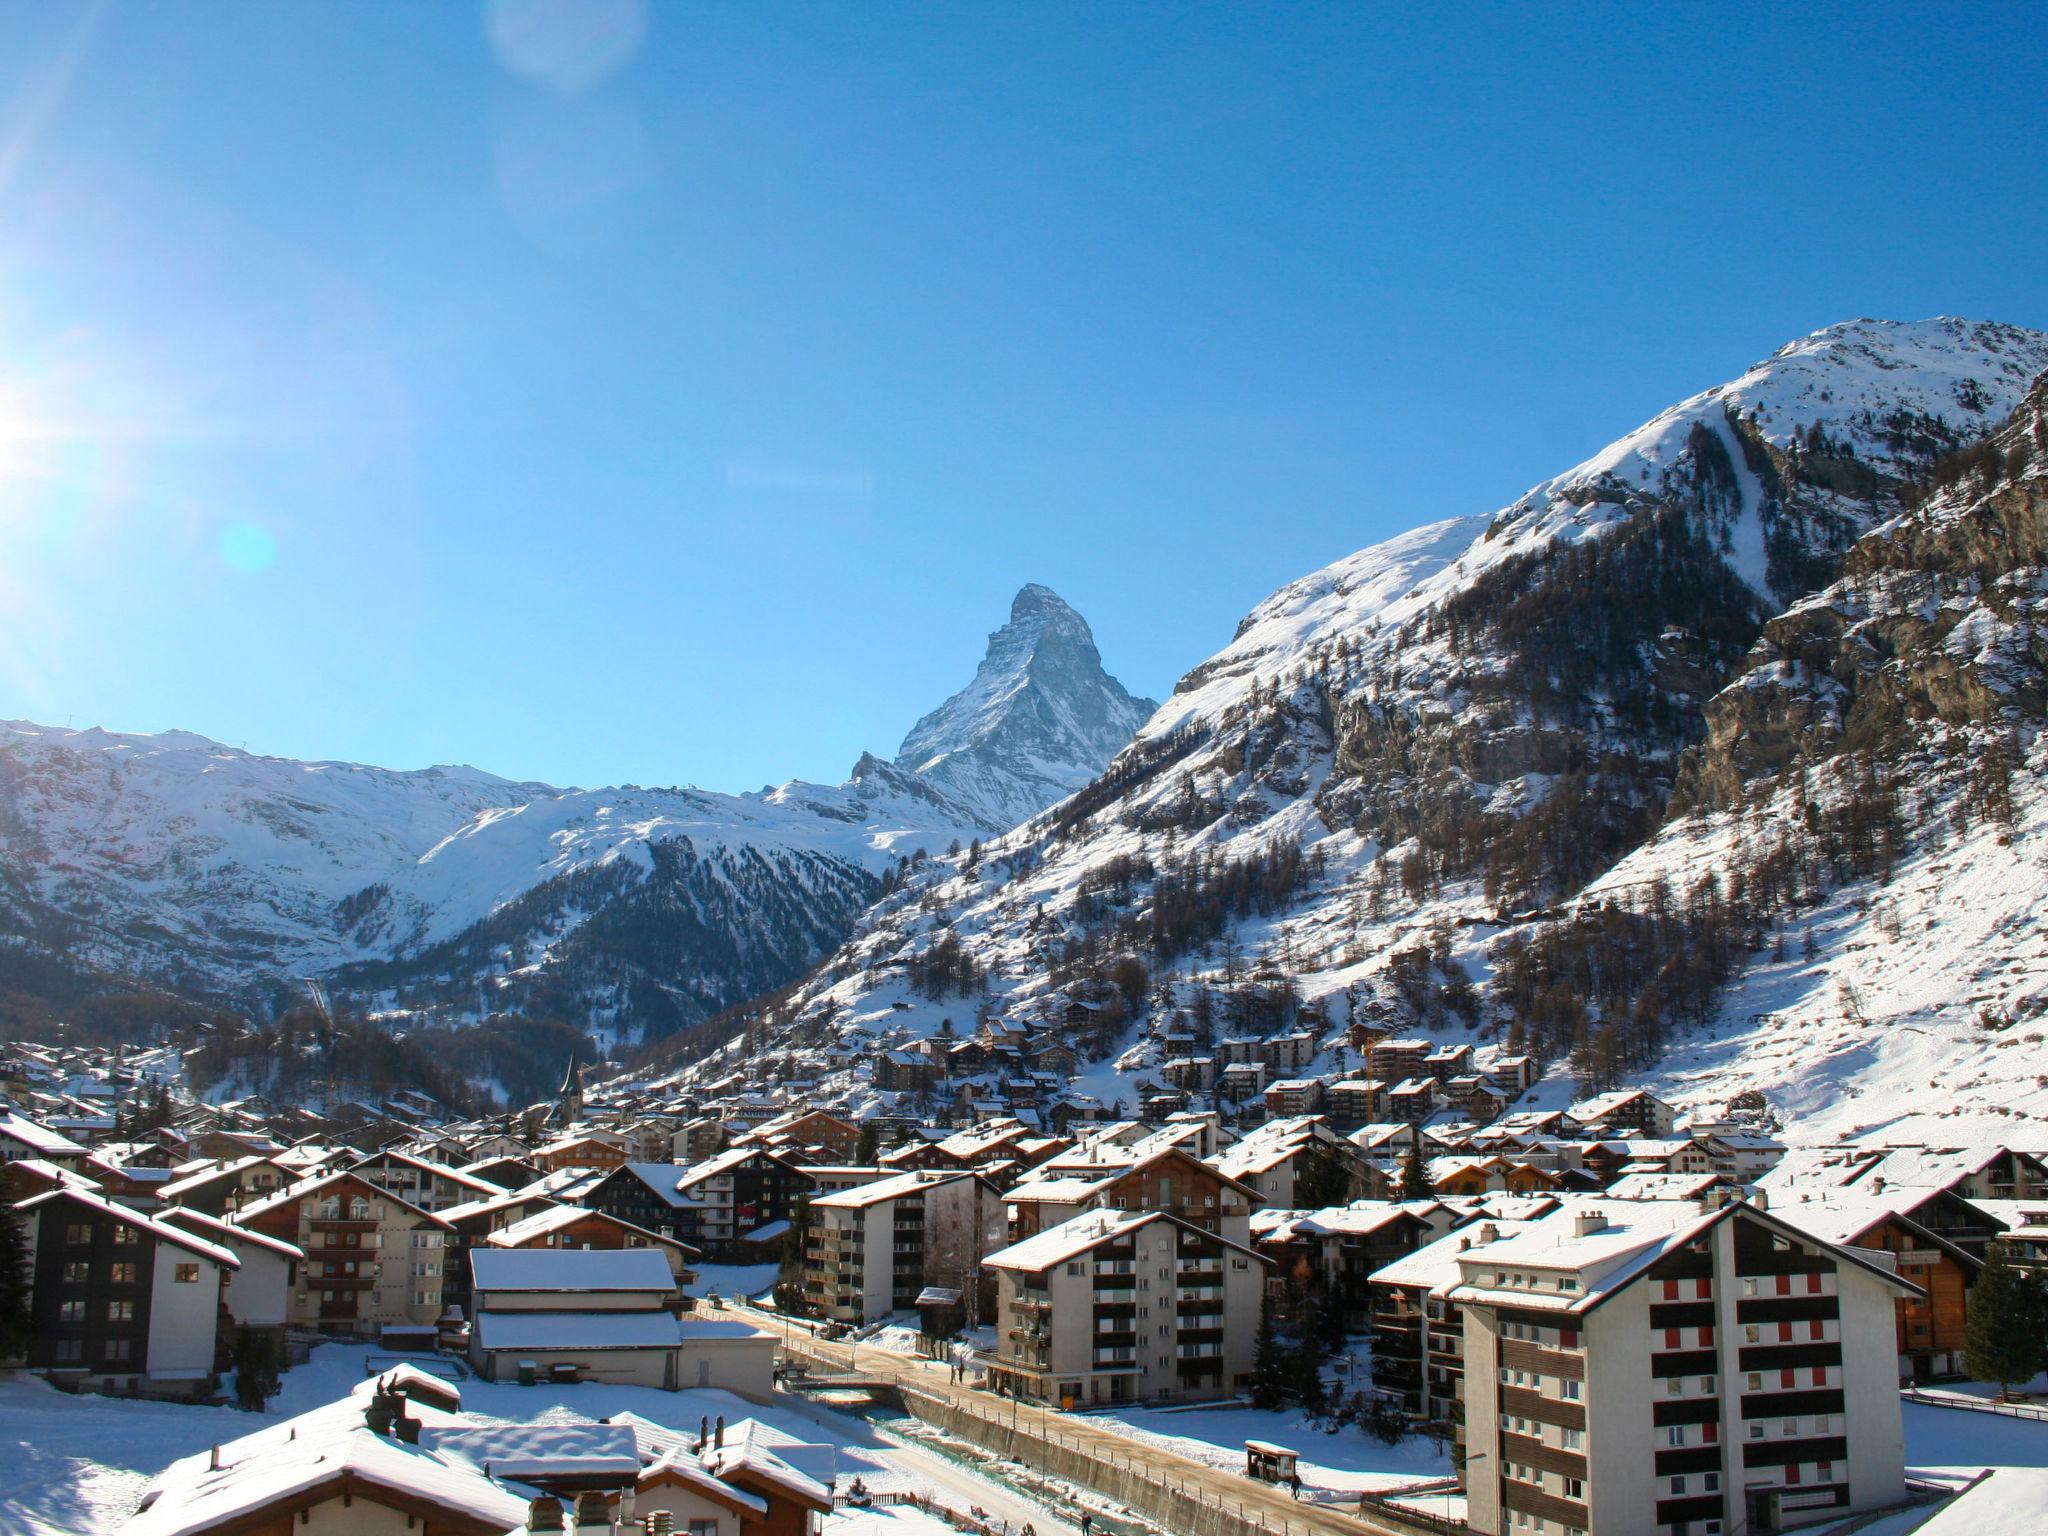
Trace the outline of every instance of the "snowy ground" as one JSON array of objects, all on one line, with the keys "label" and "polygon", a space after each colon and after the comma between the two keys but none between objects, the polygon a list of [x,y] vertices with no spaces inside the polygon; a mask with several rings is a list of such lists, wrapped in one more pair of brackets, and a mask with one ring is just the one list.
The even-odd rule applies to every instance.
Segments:
[{"label": "snowy ground", "polygon": [[[0,1460],[13,1469],[0,1493],[0,1532],[8,1536],[111,1536],[124,1524],[153,1476],[171,1462],[339,1398],[364,1379],[369,1349],[330,1343],[317,1349],[308,1363],[287,1373],[269,1414],[251,1415],[233,1409],[67,1395],[30,1376],[0,1380]],[[718,1390],[677,1392],[593,1383],[523,1387],[466,1379],[460,1383],[465,1410],[485,1417],[528,1423],[589,1422],[627,1409],[662,1424],[686,1428],[705,1416],[755,1417],[809,1441],[836,1445],[843,1474],[860,1476],[875,1490],[925,1491],[954,1508],[976,1503],[1020,1523],[1030,1519],[1044,1536],[1071,1536],[1050,1511],[927,1451],[908,1446],[853,1418],[828,1412],[793,1396],[766,1407]],[[927,1527],[907,1511],[883,1524],[831,1523],[827,1536],[926,1536]]]},{"label": "snowy ground", "polygon": [[1229,1472],[1244,1469],[1246,1439],[1264,1439],[1290,1448],[1300,1453],[1299,1472],[1305,1488],[1347,1492],[1384,1491],[1451,1475],[1447,1442],[1412,1437],[1389,1447],[1352,1425],[1331,1433],[1306,1421],[1299,1413],[1231,1406],[1207,1409],[1131,1408],[1089,1415],[1093,1422]]}]

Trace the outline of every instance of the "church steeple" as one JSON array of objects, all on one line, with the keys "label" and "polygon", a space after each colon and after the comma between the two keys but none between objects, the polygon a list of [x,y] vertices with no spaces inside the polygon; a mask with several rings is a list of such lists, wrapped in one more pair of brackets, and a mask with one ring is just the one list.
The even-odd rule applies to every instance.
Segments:
[{"label": "church steeple", "polygon": [[557,1120],[565,1128],[581,1119],[583,1109],[582,1071],[572,1050],[558,1097]]}]

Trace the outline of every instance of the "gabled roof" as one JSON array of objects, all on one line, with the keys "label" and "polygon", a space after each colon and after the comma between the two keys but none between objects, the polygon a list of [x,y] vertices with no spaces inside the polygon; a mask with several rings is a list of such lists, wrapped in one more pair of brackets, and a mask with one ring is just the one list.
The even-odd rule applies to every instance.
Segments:
[{"label": "gabled roof", "polygon": [[593,1249],[518,1249],[479,1247],[468,1250],[474,1288],[480,1292],[671,1292],[674,1288],[674,1275],[665,1256],[655,1248]]},{"label": "gabled roof", "polygon": [[211,1241],[226,1244],[247,1244],[292,1260],[304,1260],[304,1251],[293,1244],[243,1226],[217,1218],[189,1207],[170,1207],[155,1214],[159,1222],[190,1228],[198,1235]]},{"label": "gabled roof", "polygon": [[647,1247],[673,1248],[694,1256],[696,1251],[688,1245],[607,1213],[586,1207],[563,1205],[540,1211],[489,1234],[486,1243],[494,1248],[521,1248],[537,1239],[584,1221],[595,1221],[639,1239]]},{"label": "gabled roof", "polygon": [[420,1157],[395,1147],[387,1147],[359,1159],[350,1165],[351,1171],[377,1164],[395,1164],[443,1179],[473,1191],[480,1198],[503,1192],[504,1187],[451,1166]]},{"label": "gabled roof", "polygon": [[984,1257],[984,1267],[1029,1272],[1042,1271],[1101,1245],[1126,1236],[1151,1223],[1163,1221],[1268,1265],[1271,1261],[1250,1248],[1197,1227],[1163,1211],[1089,1211]]},{"label": "gabled roof", "polygon": [[345,1169],[312,1176],[275,1193],[243,1206],[238,1213],[238,1220],[245,1222],[251,1218],[293,1204],[336,1183],[350,1182],[360,1186],[366,1197],[390,1202],[427,1223],[441,1227],[449,1225],[444,1217],[428,1211],[370,1182],[360,1174]]},{"label": "gabled roof", "polygon": [[240,1267],[240,1260],[233,1252],[201,1237],[106,1199],[96,1193],[73,1186],[64,1186],[49,1190],[21,1202],[14,1208],[23,1211],[39,1210],[53,1201],[80,1205],[100,1215],[107,1216],[146,1232],[160,1240],[194,1253],[226,1269],[233,1270]]},{"label": "gabled roof", "polygon": [[11,1109],[0,1109],[0,1136],[7,1136],[28,1147],[40,1157],[84,1155],[88,1148]]}]

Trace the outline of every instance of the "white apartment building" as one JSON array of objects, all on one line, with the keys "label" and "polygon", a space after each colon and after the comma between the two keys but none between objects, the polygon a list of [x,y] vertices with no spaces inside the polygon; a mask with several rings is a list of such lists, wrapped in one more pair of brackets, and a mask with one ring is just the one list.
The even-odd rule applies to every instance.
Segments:
[{"label": "white apartment building", "polygon": [[1664,1536],[1751,1536],[1887,1505],[1903,1497],[1903,1451],[1894,1344],[1896,1295],[1915,1290],[1871,1254],[1823,1242],[1758,1206],[1739,1202],[1708,1208],[1691,1201],[1601,1201],[1587,1197],[1458,1256],[1461,1282],[1445,1294],[1462,1308],[1469,1522],[1487,1536],[1582,1536],[1591,1531]]},{"label": "white apartment building", "polygon": [[992,1182],[979,1174],[919,1169],[820,1196],[811,1201],[804,1250],[804,1283],[807,1302],[823,1317],[853,1323],[873,1321],[913,1306],[920,1291],[929,1283],[967,1291],[978,1281],[984,1259],[1007,1244],[1005,1198]]},{"label": "white apartment building", "polygon": [[1067,1408],[1092,1403],[1203,1397],[1244,1387],[1252,1368],[1267,1261],[1248,1247],[1160,1211],[1085,1212],[989,1256],[985,1264],[999,1275],[998,1347],[989,1363],[990,1384],[1001,1390]]}]

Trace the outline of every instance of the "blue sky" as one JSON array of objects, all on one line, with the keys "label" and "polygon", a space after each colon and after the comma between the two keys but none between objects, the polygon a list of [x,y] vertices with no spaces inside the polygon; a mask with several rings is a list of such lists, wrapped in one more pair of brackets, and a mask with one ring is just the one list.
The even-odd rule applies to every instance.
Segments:
[{"label": "blue sky", "polygon": [[1026,5],[243,4],[62,6],[0,3],[0,715],[149,731],[178,725],[260,750],[410,765],[466,760],[516,777],[747,788],[796,775],[833,781],[964,681],[1020,583],[1046,582],[1088,615],[1113,672],[1159,697],[1273,587],[1408,525],[1497,506],[1669,404],[1836,318],[1956,313],[2048,327],[2041,7],[1465,7]]}]

